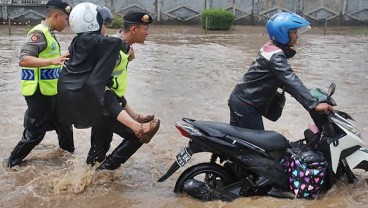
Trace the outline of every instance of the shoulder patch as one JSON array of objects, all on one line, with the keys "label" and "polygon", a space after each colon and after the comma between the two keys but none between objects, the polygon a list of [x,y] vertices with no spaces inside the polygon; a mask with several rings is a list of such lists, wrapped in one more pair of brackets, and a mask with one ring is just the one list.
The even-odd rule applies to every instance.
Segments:
[{"label": "shoulder patch", "polygon": [[33,33],[31,37],[31,39],[34,43],[35,42],[39,41],[40,37],[40,35],[36,33]]}]

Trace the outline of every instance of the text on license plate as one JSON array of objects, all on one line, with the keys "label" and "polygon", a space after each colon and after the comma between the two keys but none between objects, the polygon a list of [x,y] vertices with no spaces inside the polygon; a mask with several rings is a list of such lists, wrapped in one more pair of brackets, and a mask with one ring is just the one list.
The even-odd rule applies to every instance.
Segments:
[{"label": "text on license plate", "polygon": [[182,167],[191,159],[191,155],[192,154],[188,153],[187,148],[185,148],[177,155],[176,156],[176,161],[180,167]]}]

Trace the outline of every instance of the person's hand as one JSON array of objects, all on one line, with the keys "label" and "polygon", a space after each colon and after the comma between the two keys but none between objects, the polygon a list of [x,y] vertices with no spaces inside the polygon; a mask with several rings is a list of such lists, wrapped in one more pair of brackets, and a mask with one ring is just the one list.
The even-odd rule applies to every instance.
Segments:
[{"label": "person's hand", "polygon": [[54,65],[60,65],[65,66],[64,63],[66,60],[69,60],[68,56],[71,54],[68,52],[67,52],[63,54],[59,57],[51,60],[51,64]]},{"label": "person's hand", "polygon": [[326,103],[321,103],[317,105],[314,109],[315,111],[319,111],[319,112],[321,111],[327,114],[329,111],[333,111],[333,112],[335,111],[333,107],[330,105]]},{"label": "person's hand", "polygon": [[128,60],[131,61],[135,58],[134,50],[132,46],[131,46],[129,50],[129,55]]}]

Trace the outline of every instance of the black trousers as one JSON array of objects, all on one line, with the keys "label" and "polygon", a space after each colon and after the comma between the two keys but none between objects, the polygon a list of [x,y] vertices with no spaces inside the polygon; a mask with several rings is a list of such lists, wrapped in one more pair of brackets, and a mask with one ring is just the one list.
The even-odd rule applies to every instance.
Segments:
[{"label": "black trousers", "polygon": [[22,138],[17,144],[11,154],[8,161],[8,166],[11,167],[17,165],[29,154],[32,149],[42,141],[47,131],[55,130],[58,136],[59,146],[66,151],[73,152],[75,148],[74,147],[72,125],[61,120],[57,108],[56,96],[46,96],[42,95],[40,91],[38,90],[31,96],[25,96],[25,98],[28,108],[25,113],[24,120],[24,129],[23,133]]},{"label": "black trousers", "polygon": [[[91,147],[88,154],[87,159],[87,164],[93,165],[97,162],[103,162],[97,169],[104,169],[113,170],[118,168],[130,158],[143,144],[136,136],[132,130],[115,119],[107,115],[103,115],[96,124],[92,127],[91,134]],[[112,142],[113,132],[125,139],[114,149],[114,150],[110,155],[106,157],[106,153],[109,151],[111,140]]]},{"label": "black trousers", "polygon": [[230,111],[230,125],[235,126],[237,126],[243,128],[253,129],[264,130],[264,126],[262,118],[262,116],[255,108],[248,104],[242,101],[233,93],[232,92],[229,99],[228,104]]}]

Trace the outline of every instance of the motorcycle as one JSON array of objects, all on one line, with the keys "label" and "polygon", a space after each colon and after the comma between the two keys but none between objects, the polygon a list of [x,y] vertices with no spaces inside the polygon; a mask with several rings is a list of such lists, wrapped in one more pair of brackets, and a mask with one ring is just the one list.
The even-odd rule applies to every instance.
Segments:
[{"label": "motorcycle", "polygon": [[[318,130],[314,131],[309,128],[304,131],[304,138],[295,142],[291,142],[278,132],[246,129],[219,122],[195,120],[186,117],[175,125],[183,136],[189,138],[189,143],[180,153],[176,155],[175,160],[171,166],[157,182],[164,182],[181,167],[185,166],[195,153],[208,152],[212,154],[209,162],[196,164],[186,169],[177,179],[174,190],[175,193],[186,193],[202,201],[219,200],[231,201],[236,198],[257,195],[268,195],[287,198],[296,198],[289,188],[290,183],[288,173],[285,168],[283,161],[287,152],[291,147],[302,144],[322,152],[328,164],[323,189],[327,190],[340,178],[346,176],[350,184],[357,179],[352,169],[359,169],[368,170],[368,150],[365,146],[359,131],[352,121],[354,121],[350,115],[342,111],[337,111],[324,114],[309,112]],[[317,97],[320,102],[325,102],[333,106],[337,105],[332,96],[335,91],[336,85],[332,82],[327,93],[319,88],[310,91],[313,97]],[[283,191],[274,193],[274,189]]]}]

